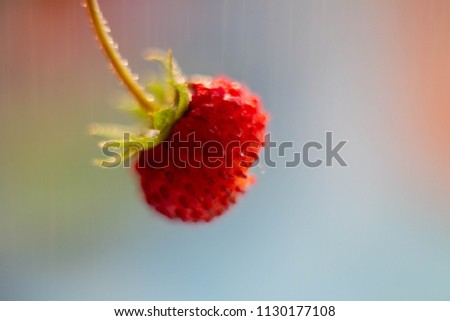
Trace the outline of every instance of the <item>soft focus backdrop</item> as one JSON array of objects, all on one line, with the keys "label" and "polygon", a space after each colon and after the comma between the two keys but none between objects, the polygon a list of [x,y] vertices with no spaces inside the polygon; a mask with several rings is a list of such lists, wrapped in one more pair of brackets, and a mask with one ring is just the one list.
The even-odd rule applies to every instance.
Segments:
[{"label": "soft focus backdrop", "polygon": [[311,139],[324,143],[326,131],[333,131],[335,140],[349,140],[341,152],[349,167],[285,168],[278,156],[279,167],[254,169],[259,181],[233,209],[210,224],[185,224],[168,220],[152,212],[142,200],[135,176],[130,169],[102,170],[91,165],[91,160],[99,155],[97,140],[86,133],[91,122],[123,122],[126,118],[115,108],[126,94],[110,70],[92,34],[81,0],[0,0],[0,130],[2,142],[0,162],[0,300],[84,300],[97,299],[120,300],[312,300],[371,299],[450,300],[450,2],[446,0],[400,0],[396,1],[326,0],[118,0],[100,1],[122,53],[144,80],[155,68],[141,57],[148,47],[172,48],[186,74],[226,74],[247,84],[260,95],[272,116],[270,130],[275,141],[293,141],[297,152]]}]

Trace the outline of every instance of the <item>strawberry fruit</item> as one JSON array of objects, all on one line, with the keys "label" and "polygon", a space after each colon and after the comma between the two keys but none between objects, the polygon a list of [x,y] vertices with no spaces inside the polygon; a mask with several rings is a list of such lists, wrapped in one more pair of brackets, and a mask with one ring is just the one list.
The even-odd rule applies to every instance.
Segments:
[{"label": "strawberry fruit", "polygon": [[[263,144],[265,130],[268,117],[261,105],[259,98],[246,87],[223,76],[213,78],[197,77],[187,81],[173,60],[171,50],[166,58],[160,53],[152,53],[148,58],[159,62],[165,67],[166,75],[162,81],[150,84],[146,90],[138,84],[136,79],[121,58],[109,34],[96,0],[85,0],[92,21],[94,30],[115,71],[139,104],[130,110],[139,116],[142,121],[140,128],[130,135],[128,141],[122,140],[117,126],[94,126],[93,133],[111,139],[103,144],[113,143],[121,148],[121,162],[133,156],[136,160],[134,167],[139,176],[142,189],[147,203],[160,213],[170,218],[186,221],[210,221],[225,212],[247,188],[254,179],[248,170],[258,158],[258,153]],[[98,163],[105,164],[106,160]]]}]

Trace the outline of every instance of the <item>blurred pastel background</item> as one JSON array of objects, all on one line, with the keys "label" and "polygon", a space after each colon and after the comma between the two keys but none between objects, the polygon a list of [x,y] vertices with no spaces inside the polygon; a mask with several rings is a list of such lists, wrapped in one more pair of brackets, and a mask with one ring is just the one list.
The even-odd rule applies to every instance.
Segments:
[{"label": "blurred pastel background", "polygon": [[144,79],[156,69],[141,57],[147,47],[172,48],[186,74],[226,74],[245,83],[259,93],[272,117],[270,128],[274,141],[293,141],[297,152],[310,140],[324,142],[326,131],[333,131],[335,140],[349,140],[340,153],[350,167],[284,168],[281,156],[277,168],[255,169],[259,181],[229,213],[210,224],[185,224],[168,220],[151,211],[142,200],[135,176],[128,169],[102,170],[91,165],[91,160],[99,155],[97,140],[86,133],[91,122],[124,122],[125,116],[114,108],[126,94],[109,68],[92,34],[81,0],[0,0],[0,129],[2,144],[0,163],[0,300],[443,300],[450,300],[450,2],[446,0],[214,0],[118,0],[100,1],[123,55]]}]

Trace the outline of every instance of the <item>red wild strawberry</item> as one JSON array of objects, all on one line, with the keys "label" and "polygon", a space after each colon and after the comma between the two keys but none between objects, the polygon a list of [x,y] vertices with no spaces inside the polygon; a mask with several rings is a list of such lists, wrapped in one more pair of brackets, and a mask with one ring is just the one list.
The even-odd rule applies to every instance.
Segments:
[{"label": "red wild strawberry", "polygon": [[[268,115],[262,109],[259,99],[244,86],[225,77],[219,77],[211,79],[198,77],[189,81],[185,80],[173,59],[170,50],[168,57],[164,58],[160,53],[154,53],[148,58],[162,63],[166,71],[166,77],[163,81],[150,84],[147,88],[149,93],[140,87],[115,48],[114,43],[109,35],[96,0],[85,0],[97,36],[115,71],[137,101],[139,106],[131,110],[139,115],[143,123],[137,134],[129,135],[128,140],[120,139],[126,137],[115,127],[95,126],[93,130],[94,134],[116,139],[109,142],[121,147],[121,162],[132,156],[136,156],[135,169],[140,177],[141,185],[147,203],[167,217],[180,219],[184,221],[209,221],[220,215],[232,205],[240,194],[244,193],[253,178],[248,171],[255,161],[263,142]],[[106,166],[111,163],[102,160],[101,165]]]},{"label": "red wild strawberry", "polygon": [[[152,149],[141,151],[136,168],[141,177],[141,184],[148,203],[170,218],[178,217],[184,220],[193,221],[203,220],[208,221],[221,214],[236,201],[236,197],[246,189],[252,178],[248,173],[248,168],[254,160],[247,149],[259,150],[263,140],[266,118],[260,107],[259,100],[244,87],[226,78],[217,78],[209,81],[195,82],[191,84],[192,96],[186,113],[178,120],[166,142],[159,145]],[[213,148],[217,157],[211,160],[208,153]],[[160,164],[170,164],[166,167],[158,166]],[[187,164],[176,164],[182,160]]]}]

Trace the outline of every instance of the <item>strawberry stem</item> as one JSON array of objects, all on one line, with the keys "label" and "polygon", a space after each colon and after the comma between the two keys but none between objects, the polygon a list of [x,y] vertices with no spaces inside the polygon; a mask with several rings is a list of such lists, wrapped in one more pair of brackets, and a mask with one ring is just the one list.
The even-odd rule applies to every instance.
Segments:
[{"label": "strawberry stem", "polygon": [[120,80],[122,80],[124,85],[139,103],[143,109],[150,113],[159,109],[159,107],[145,91],[143,87],[138,82],[136,78],[127,66],[127,64],[121,56],[117,49],[117,46],[110,35],[108,27],[98,4],[97,0],[86,0],[86,6],[93,25],[94,31],[98,38],[99,43],[105,52]]}]

